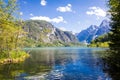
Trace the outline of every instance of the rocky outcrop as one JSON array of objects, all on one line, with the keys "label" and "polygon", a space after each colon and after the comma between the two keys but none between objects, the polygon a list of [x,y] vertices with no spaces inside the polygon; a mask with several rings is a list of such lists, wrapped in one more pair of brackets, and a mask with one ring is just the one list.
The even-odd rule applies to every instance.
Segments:
[{"label": "rocky outcrop", "polygon": [[107,20],[103,20],[101,24],[99,25],[100,26],[92,25],[88,28],[87,29],[80,32],[77,36],[78,40],[81,42],[89,43],[96,38],[100,36],[109,32],[110,30],[109,21]]},{"label": "rocky outcrop", "polygon": [[27,20],[29,21],[25,21],[25,26],[22,28],[28,33],[27,36],[31,39],[32,39],[36,41],[41,41],[47,43],[51,43],[56,41],[67,42],[78,42],[77,37],[72,34],[71,32],[67,31],[63,31],[55,27],[50,23],[45,21],[35,20]]}]

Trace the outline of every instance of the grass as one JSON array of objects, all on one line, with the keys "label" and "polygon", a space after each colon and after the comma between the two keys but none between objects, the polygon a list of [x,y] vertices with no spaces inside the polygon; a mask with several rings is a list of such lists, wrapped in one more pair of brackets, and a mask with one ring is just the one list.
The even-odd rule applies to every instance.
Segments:
[{"label": "grass", "polygon": [[9,57],[8,57],[4,54],[5,55],[1,55],[0,60],[0,64],[4,64],[15,63],[23,62],[25,59],[29,57],[29,53],[28,55],[25,51],[17,50],[19,51],[13,51],[9,52]]}]

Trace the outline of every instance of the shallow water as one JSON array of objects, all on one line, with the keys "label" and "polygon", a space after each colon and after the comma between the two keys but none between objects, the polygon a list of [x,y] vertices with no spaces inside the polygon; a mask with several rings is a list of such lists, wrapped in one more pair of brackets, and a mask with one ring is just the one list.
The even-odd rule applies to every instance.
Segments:
[{"label": "shallow water", "polygon": [[9,79],[22,80],[110,80],[106,73],[103,72],[102,67],[103,67],[102,64],[101,60],[99,57],[98,51],[103,51],[106,49],[100,48],[88,48],[76,47],[59,47],[55,48],[55,47],[53,48],[26,48],[25,50],[29,52],[30,52],[30,58],[26,59],[25,62],[17,64],[13,64],[1,65],[0,68],[0,80],[5,79],[5,80]]}]

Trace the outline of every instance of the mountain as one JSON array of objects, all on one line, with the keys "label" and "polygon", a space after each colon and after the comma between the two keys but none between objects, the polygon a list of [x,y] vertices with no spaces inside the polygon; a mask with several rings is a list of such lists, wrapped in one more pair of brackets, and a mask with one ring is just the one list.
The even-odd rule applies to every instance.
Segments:
[{"label": "mountain", "polygon": [[99,27],[99,28],[96,34],[97,35],[99,36],[109,32],[111,27],[109,25],[109,21],[107,20],[103,20]]},{"label": "mountain", "polygon": [[25,26],[24,24],[23,28],[27,33],[28,38],[35,41],[36,42],[52,43],[53,43],[57,41],[68,43],[71,42],[78,42],[77,37],[72,34],[71,32],[67,31],[63,31],[55,27],[50,23],[45,21],[39,20],[27,20],[29,21],[25,21]]},{"label": "mountain", "polygon": [[80,42],[84,42],[89,43],[96,38],[104,34],[108,33],[110,29],[109,22],[108,20],[103,20],[101,24],[99,26],[93,25],[92,25],[88,28],[80,32],[77,36],[77,37]]}]

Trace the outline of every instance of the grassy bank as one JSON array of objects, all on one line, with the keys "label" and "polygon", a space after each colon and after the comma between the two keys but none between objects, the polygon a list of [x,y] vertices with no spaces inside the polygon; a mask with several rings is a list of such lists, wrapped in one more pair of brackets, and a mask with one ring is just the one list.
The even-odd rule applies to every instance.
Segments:
[{"label": "grassy bank", "polygon": [[2,54],[0,57],[0,64],[4,64],[15,63],[23,62],[25,59],[29,57],[29,53],[28,55],[25,51],[18,50],[20,51],[13,51],[9,52],[9,56],[5,54]]}]

